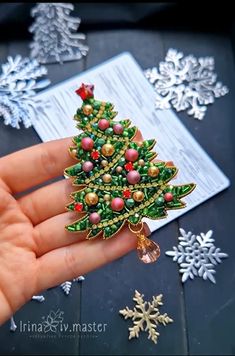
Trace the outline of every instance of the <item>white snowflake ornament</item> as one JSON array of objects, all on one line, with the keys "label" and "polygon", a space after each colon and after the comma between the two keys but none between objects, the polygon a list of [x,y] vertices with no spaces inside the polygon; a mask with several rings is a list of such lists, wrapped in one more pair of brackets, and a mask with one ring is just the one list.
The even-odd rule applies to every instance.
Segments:
[{"label": "white snowflake ornament", "polygon": [[193,279],[196,277],[201,277],[205,280],[209,279],[212,283],[216,283],[214,275],[216,272],[214,268],[217,264],[222,262],[222,258],[229,257],[226,253],[221,252],[220,248],[215,247],[214,242],[215,241],[212,237],[213,231],[209,230],[206,234],[202,233],[199,235],[195,235],[190,232],[186,233],[184,229],[180,229],[181,236],[179,236],[179,243],[177,247],[173,246],[173,251],[167,251],[166,254],[168,256],[173,257],[173,261],[178,263],[180,267],[179,273],[182,273],[182,283],[186,282],[188,278]]},{"label": "white snowflake ornament", "polygon": [[3,117],[5,124],[13,127],[19,129],[21,122],[26,128],[30,127],[37,118],[37,101],[33,98],[37,90],[44,88],[51,83],[48,79],[38,79],[48,73],[46,67],[40,65],[35,59],[31,60],[28,58],[22,58],[19,54],[14,58],[9,56],[6,63],[2,65],[2,71],[0,74],[0,118]]},{"label": "white snowflake ornament", "polygon": [[177,112],[187,110],[187,113],[197,119],[201,120],[204,118],[208,105],[213,103],[215,98],[218,98],[228,93],[229,89],[220,82],[217,82],[217,76],[214,71],[214,58],[212,57],[197,58],[192,55],[184,56],[184,54],[174,49],[169,49],[164,62],[160,62],[159,69],[155,67],[146,70],[145,73],[146,78],[153,84],[158,95],[157,94],[155,105],[157,109],[166,109],[175,108]]}]

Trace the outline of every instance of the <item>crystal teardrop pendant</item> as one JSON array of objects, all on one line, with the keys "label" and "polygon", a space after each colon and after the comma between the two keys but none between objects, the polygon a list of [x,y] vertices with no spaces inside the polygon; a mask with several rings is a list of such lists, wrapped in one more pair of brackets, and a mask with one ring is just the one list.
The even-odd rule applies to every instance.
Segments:
[{"label": "crystal teardrop pendant", "polygon": [[144,234],[140,234],[138,235],[137,248],[137,254],[140,260],[145,263],[150,263],[154,262],[159,258],[160,254],[160,249],[159,245],[154,242],[155,241],[150,240],[143,235]]}]

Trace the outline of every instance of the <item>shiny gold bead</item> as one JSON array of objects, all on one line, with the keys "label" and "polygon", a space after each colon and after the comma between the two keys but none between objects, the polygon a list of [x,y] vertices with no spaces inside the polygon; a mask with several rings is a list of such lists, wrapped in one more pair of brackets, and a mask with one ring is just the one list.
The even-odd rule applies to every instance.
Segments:
[{"label": "shiny gold bead", "polygon": [[145,161],[142,159],[141,158],[138,162],[140,166],[144,166],[145,165]]},{"label": "shiny gold bead", "polygon": [[78,149],[74,148],[70,150],[70,154],[73,158],[77,158],[77,150]]},{"label": "shiny gold bead", "polygon": [[104,144],[101,149],[102,154],[107,157],[108,157],[112,156],[115,150],[113,145],[108,143],[106,144]]},{"label": "shiny gold bead", "polygon": [[136,202],[140,202],[143,201],[144,197],[144,193],[141,191],[137,191],[133,193],[133,198]]},{"label": "shiny gold bead", "polygon": [[110,201],[111,197],[109,194],[105,194],[103,197],[104,200],[106,201]]},{"label": "shiny gold bead", "polygon": [[106,160],[102,160],[101,163],[102,166],[104,167],[108,165],[108,161]]},{"label": "shiny gold bead", "polygon": [[84,114],[88,116],[93,112],[93,108],[90,104],[86,104],[82,109]]},{"label": "shiny gold bead", "polygon": [[95,205],[98,203],[98,195],[96,193],[92,192],[88,193],[85,196],[85,200],[86,204],[90,206]]},{"label": "shiny gold bead", "polygon": [[112,176],[109,174],[105,174],[105,176],[104,174],[102,178],[105,183],[110,183],[112,179]]},{"label": "shiny gold bead", "polygon": [[151,177],[157,177],[159,173],[159,169],[158,168],[154,166],[150,166],[148,170],[148,175]]}]

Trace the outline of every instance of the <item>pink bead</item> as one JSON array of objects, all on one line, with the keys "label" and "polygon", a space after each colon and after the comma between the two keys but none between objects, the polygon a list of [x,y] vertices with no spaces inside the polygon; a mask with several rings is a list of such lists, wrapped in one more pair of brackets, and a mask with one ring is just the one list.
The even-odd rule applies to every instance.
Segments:
[{"label": "pink bead", "polygon": [[83,138],[82,138],[81,142],[81,146],[83,150],[87,151],[91,151],[93,149],[94,145],[94,141],[89,137],[85,137]]},{"label": "pink bead", "polygon": [[108,120],[106,119],[101,119],[98,123],[98,125],[99,129],[103,131],[107,129],[110,125]]},{"label": "pink bead", "polygon": [[93,224],[98,224],[100,222],[101,218],[101,217],[98,213],[94,212],[95,213],[91,213],[89,217],[89,221]]},{"label": "pink bead", "polygon": [[124,207],[124,200],[121,198],[117,197],[113,199],[112,198],[111,205],[112,210],[117,211],[121,211]]},{"label": "pink bead", "polygon": [[173,194],[169,192],[164,194],[164,198],[166,202],[169,202],[173,200]]},{"label": "pink bead", "polygon": [[138,159],[139,155],[138,151],[134,149],[127,149],[125,153],[125,159],[128,161],[134,162],[135,161]]},{"label": "pink bead", "polygon": [[90,172],[93,168],[94,166],[92,162],[90,161],[85,161],[82,166],[82,170],[85,172]]},{"label": "pink bead", "polygon": [[140,181],[141,177],[138,171],[134,170],[130,171],[127,175],[127,181],[131,184],[136,184]]},{"label": "pink bead", "polygon": [[122,134],[124,129],[122,125],[120,124],[116,124],[113,126],[113,130],[115,134]]}]

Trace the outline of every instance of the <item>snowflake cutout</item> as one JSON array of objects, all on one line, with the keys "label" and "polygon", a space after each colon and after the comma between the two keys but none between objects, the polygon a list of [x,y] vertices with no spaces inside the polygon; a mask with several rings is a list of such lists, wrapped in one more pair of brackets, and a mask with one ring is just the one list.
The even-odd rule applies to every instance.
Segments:
[{"label": "snowflake cutout", "polygon": [[150,339],[156,344],[158,340],[160,334],[156,331],[158,324],[162,324],[165,326],[169,323],[174,322],[166,313],[160,315],[159,306],[163,305],[162,300],[163,296],[161,294],[157,296],[153,296],[152,302],[145,302],[143,298],[144,297],[143,293],[142,296],[136,289],[134,298],[133,296],[133,301],[136,302],[136,307],[132,310],[127,307],[124,309],[119,311],[120,314],[123,315],[125,319],[130,318],[132,319],[134,326],[129,328],[129,340],[135,337],[138,338],[140,331],[148,331],[148,339]]},{"label": "snowflake cutout", "polygon": [[26,129],[31,126],[37,117],[36,102],[33,97],[36,93],[36,90],[44,88],[51,83],[48,79],[39,80],[37,79],[47,74],[47,69],[39,64],[36,59],[32,60],[28,58],[22,58],[19,54],[15,58],[9,57],[7,59],[7,63],[2,65],[2,72],[0,75],[0,117],[3,117],[5,124],[13,127],[19,129],[22,122]]},{"label": "snowflake cutout", "polygon": [[72,284],[75,282],[81,282],[85,280],[85,277],[84,276],[80,276],[76,278],[75,278],[71,281],[67,281],[63,282],[60,286],[65,294],[65,295],[69,295],[72,287]]},{"label": "snowflake cutout", "polygon": [[167,251],[165,255],[173,257],[173,261],[177,262],[180,266],[179,272],[183,274],[182,277],[182,283],[186,282],[189,278],[194,279],[194,277],[201,277],[205,280],[209,279],[212,283],[216,283],[214,275],[216,272],[213,267],[222,262],[221,259],[229,256],[225,253],[221,252],[220,248],[214,247],[214,239],[211,237],[214,231],[210,230],[205,234],[203,232],[196,236],[190,232],[186,233],[184,229],[181,228],[180,231],[181,235],[179,238],[179,244],[177,247],[173,246],[173,251]]},{"label": "snowflake cutout", "polygon": [[175,108],[177,112],[185,110],[196,119],[202,120],[204,118],[208,104],[212,104],[216,98],[223,96],[228,93],[229,89],[220,82],[217,82],[217,76],[214,71],[214,58],[212,57],[197,58],[190,54],[190,55],[184,57],[183,53],[171,48],[167,52],[165,59],[165,62],[160,62],[159,69],[155,67],[146,70],[145,73],[146,78],[153,84],[158,95],[156,99],[155,105],[157,109],[170,109],[171,107]]}]

